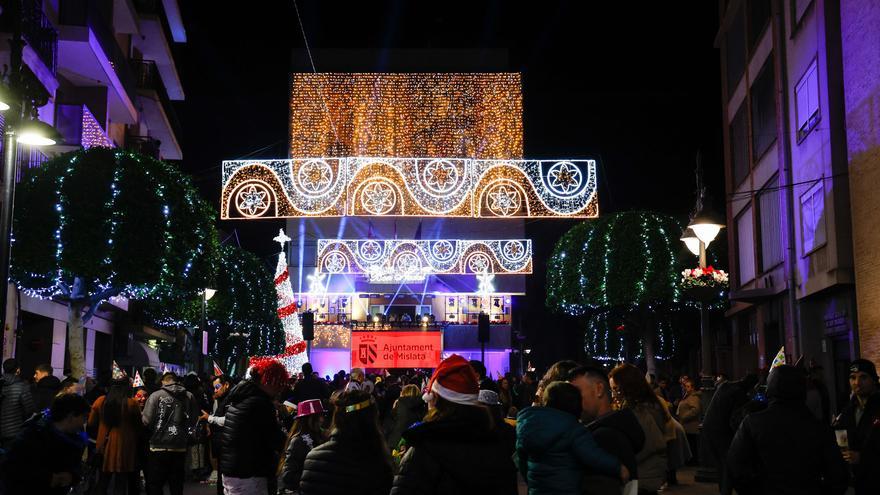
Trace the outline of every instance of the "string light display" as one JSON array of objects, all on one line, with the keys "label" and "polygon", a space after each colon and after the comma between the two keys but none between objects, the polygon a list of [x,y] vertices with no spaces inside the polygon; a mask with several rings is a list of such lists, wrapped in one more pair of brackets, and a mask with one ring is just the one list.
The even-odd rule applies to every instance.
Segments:
[{"label": "string light display", "polygon": [[490,158],[499,159],[518,158],[522,156],[522,98],[520,73],[296,73],[292,75],[290,109],[290,157],[363,155],[418,156]]},{"label": "string light display", "polygon": [[526,239],[492,240],[475,240],[453,239],[427,240],[319,239],[317,247],[317,266],[320,273],[335,274],[367,274],[374,281],[386,281],[423,280],[426,275],[449,274],[470,274],[488,272],[496,274],[527,274],[532,272],[532,242]]},{"label": "string light display", "polygon": [[514,218],[555,216],[585,218],[598,216],[598,200],[596,192],[596,164],[594,160],[500,160],[457,158],[411,158],[347,156],[280,160],[239,160],[223,162],[221,214],[224,219],[281,218],[308,216],[417,216]]},{"label": "string light display", "polygon": [[17,191],[11,276],[20,290],[32,297],[47,298],[62,295],[76,277],[85,282],[88,294],[109,291],[131,299],[144,299],[154,295],[196,299],[199,291],[208,284],[216,269],[215,263],[217,244],[211,209],[199,199],[189,179],[171,165],[134,153],[102,147],[94,147],[61,155],[30,172]]},{"label": "string light display", "polygon": [[93,147],[104,147],[111,148],[115,146],[109,138],[99,123],[84,104],[82,114],[82,125],[81,138],[80,142],[83,147],[87,149]]}]

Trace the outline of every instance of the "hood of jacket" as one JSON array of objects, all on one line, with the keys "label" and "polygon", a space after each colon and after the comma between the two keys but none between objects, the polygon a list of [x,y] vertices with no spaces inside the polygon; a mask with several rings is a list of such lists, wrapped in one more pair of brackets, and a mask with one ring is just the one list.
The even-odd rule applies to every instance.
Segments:
[{"label": "hood of jacket", "polygon": [[3,386],[4,385],[10,385],[17,382],[22,382],[23,380],[21,377],[15,374],[3,374],[2,379]]},{"label": "hood of jacket", "polygon": [[409,444],[416,445],[424,441],[440,440],[452,442],[478,442],[490,439],[498,439],[495,431],[489,429],[489,419],[488,414],[483,408],[475,407],[463,407],[460,414],[453,417],[427,422],[420,422],[413,425],[402,434]]},{"label": "hood of jacket", "polygon": [[521,411],[517,417],[517,435],[519,443],[529,452],[539,455],[552,449],[557,449],[567,444],[570,440],[571,435],[581,426],[577,418],[568,413],[549,407],[530,407]]},{"label": "hood of jacket", "polygon": [[171,395],[177,398],[184,398],[187,394],[187,390],[182,385],[175,383],[171,383],[173,384],[163,385],[160,390],[164,390]]},{"label": "hood of jacket", "polygon": [[60,389],[61,385],[61,380],[53,375],[49,375],[42,378],[36,384],[37,389],[46,389],[55,390]]},{"label": "hood of jacket", "polygon": [[592,432],[596,431],[602,428],[611,428],[623,433],[630,442],[633,452],[640,452],[644,446],[645,440],[645,435],[634,413],[629,409],[623,409],[615,411],[600,417],[587,425],[588,429]]},{"label": "hood of jacket", "polygon": [[271,400],[271,398],[254,382],[250,380],[243,380],[228,393],[226,397],[226,403],[229,405],[234,405],[252,397],[264,397]]}]

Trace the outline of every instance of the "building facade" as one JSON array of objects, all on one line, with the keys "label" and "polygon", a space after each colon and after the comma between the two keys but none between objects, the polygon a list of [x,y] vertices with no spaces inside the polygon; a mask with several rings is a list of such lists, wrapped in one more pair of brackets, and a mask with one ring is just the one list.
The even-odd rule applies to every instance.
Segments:
[{"label": "building facade", "polygon": [[[173,52],[175,44],[186,42],[186,34],[177,0],[21,0],[22,16],[14,20],[7,8],[0,16],[0,63],[9,64],[9,40],[14,26],[19,25],[25,42],[22,71],[44,94],[45,104],[39,108],[39,118],[59,131],[63,139],[56,145],[46,148],[19,147],[20,168],[37,167],[51,156],[82,147],[102,146],[129,149],[165,160],[182,160],[181,131],[172,101],[184,100],[184,94]],[[40,300],[19,293],[11,285],[8,301],[3,358],[15,356],[21,361],[23,374],[31,373],[38,363],[51,363],[57,375],[61,377],[67,367],[67,307],[51,300]],[[160,365],[156,341],[173,341],[175,337],[133,323],[128,315],[128,301],[115,299],[103,306],[86,326],[85,344],[87,373],[95,377],[109,371],[114,357],[122,364],[128,359],[138,366]]]},{"label": "building facade", "polygon": [[[866,127],[869,118],[862,114],[858,125],[849,107],[877,93],[877,74],[864,69],[864,47],[842,37],[842,32],[852,33],[852,23],[840,16],[861,10],[876,11],[869,1],[841,2],[834,0],[719,1],[720,29],[715,43],[721,50],[722,95],[728,237],[731,275],[731,304],[718,353],[718,368],[735,376],[767,367],[782,346],[790,363],[802,357],[806,364],[819,366],[831,393],[832,403],[848,393],[848,361],[864,353],[861,343],[872,338],[863,324],[862,310],[870,312],[870,280],[862,280],[863,289],[858,288],[860,265],[876,255],[874,245],[866,241],[876,236],[861,219],[872,199],[869,181],[855,180],[851,173],[856,162],[869,175],[871,159],[852,149],[852,136]],[[874,89],[856,92],[860,86]]]}]

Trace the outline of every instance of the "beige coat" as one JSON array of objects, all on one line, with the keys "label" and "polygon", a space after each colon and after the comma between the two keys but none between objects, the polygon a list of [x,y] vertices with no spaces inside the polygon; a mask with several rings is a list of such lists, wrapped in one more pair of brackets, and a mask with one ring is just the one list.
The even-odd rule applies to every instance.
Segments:
[{"label": "beige coat", "polygon": [[695,391],[685,395],[685,396],[679,403],[677,411],[677,415],[687,434],[695,434],[699,433],[700,418],[702,413],[701,396],[701,392]]}]

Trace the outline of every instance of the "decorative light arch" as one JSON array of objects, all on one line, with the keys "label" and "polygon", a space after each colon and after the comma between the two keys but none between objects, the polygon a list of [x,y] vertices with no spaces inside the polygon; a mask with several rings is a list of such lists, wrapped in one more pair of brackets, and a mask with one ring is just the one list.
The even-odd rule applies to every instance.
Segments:
[{"label": "decorative light arch", "polygon": [[[461,158],[316,157],[284,160],[265,160],[223,161],[221,209],[224,219],[285,218],[308,216],[407,216],[521,218],[548,217],[590,218],[598,216],[598,201],[596,191],[596,165],[594,160],[484,160]],[[253,207],[241,209],[240,205],[253,205],[260,195],[247,197],[241,186],[256,180],[266,181],[277,202],[275,209],[267,209],[257,216]],[[362,203],[367,192],[369,205]]]}]

